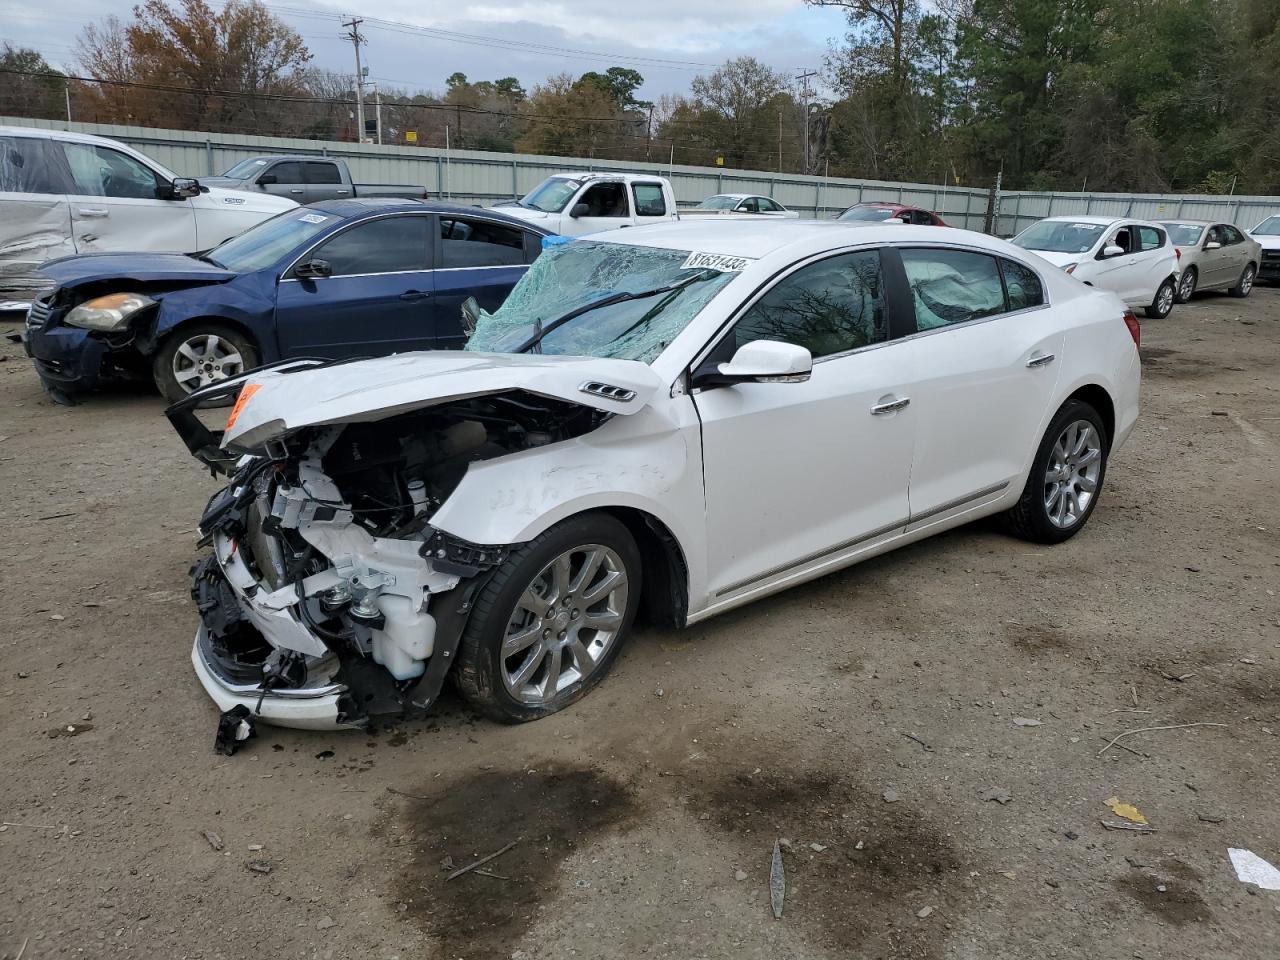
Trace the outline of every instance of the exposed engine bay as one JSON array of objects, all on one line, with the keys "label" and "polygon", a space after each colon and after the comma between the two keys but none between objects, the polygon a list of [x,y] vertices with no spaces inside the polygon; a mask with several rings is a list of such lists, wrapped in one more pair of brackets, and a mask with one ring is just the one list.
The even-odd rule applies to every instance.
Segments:
[{"label": "exposed engine bay", "polygon": [[431,527],[431,518],[461,481],[470,464],[570,439],[595,429],[612,415],[598,409],[518,390],[458,400],[368,422],[307,427],[241,456],[227,486],[212,497],[199,524],[203,540],[213,552],[193,568],[192,594],[202,619],[193,658],[202,681],[225,711],[247,706],[255,717],[295,726],[363,725],[371,716],[422,713],[438,695],[467,619],[473,595],[514,545],[471,544]]}]

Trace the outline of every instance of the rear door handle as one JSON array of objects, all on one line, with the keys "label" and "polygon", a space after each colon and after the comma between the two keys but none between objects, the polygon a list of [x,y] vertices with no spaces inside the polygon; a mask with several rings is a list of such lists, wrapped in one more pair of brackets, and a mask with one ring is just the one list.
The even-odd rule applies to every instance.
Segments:
[{"label": "rear door handle", "polygon": [[873,405],[870,410],[871,415],[881,415],[894,412],[904,408],[910,404],[910,397],[903,397]]},{"label": "rear door handle", "polygon": [[410,290],[399,295],[399,299],[406,301],[417,301],[427,298],[430,294],[420,291],[414,290]]},{"label": "rear door handle", "polygon": [[109,209],[104,207],[81,207],[76,210],[77,215],[86,218],[104,218],[109,216]]},{"label": "rear door handle", "polygon": [[292,194],[301,194],[305,191],[301,188],[291,188],[289,192]]},{"label": "rear door handle", "polygon": [[1054,361],[1056,355],[1052,354],[1037,354],[1029,358],[1026,362],[1026,367],[1031,368],[1035,368],[1045,366]]}]

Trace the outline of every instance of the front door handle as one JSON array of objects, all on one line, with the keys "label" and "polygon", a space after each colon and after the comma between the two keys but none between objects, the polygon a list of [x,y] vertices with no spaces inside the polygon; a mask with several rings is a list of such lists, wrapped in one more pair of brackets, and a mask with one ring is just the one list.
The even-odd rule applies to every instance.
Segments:
[{"label": "front door handle", "polygon": [[430,294],[420,291],[414,290],[410,290],[399,295],[399,299],[406,301],[417,301],[427,298]]},{"label": "front door handle", "polygon": [[301,188],[291,188],[289,192],[292,194],[301,194],[305,191]]},{"label": "front door handle", "polygon": [[1045,366],[1054,361],[1056,355],[1052,354],[1035,354],[1026,361],[1026,367],[1031,368],[1035,368]]},{"label": "front door handle", "polygon": [[102,207],[81,207],[76,210],[77,215],[84,218],[104,218],[109,216],[109,212],[108,208]]},{"label": "front door handle", "polygon": [[910,404],[910,397],[903,397],[873,405],[870,410],[871,415],[881,415],[894,412],[904,408]]}]

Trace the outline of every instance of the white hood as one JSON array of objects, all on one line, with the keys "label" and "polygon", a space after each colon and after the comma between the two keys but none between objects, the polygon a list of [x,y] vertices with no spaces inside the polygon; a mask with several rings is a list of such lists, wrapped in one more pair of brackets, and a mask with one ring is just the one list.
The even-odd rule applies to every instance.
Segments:
[{"label": "white hood", "polygon": [[251,448],[306,426],[374,421],[421,408],[472,397],[520,390],[617,414],[632,414],[643,408],[664,385],[649,365],[629,360],[523,354],[501,354],[455,351],[426,351],[288,372],[265,371],[248,377],[223,438],[223,446],[232,441],[242,448]]},{"label": "white hood", "polygon": [[495,208],[501,214],[532,223],[540,223],[546,221],[553,215],[543,211],[513,204]]},{"label": "white hood", "polygon": [[1259,243],[1262,249],[1267,250],[1280,250],[1280,235],[1253,234],[1249,234],[1250,237]]},{"label": "white hood", "polygon": [[1055,266],[1061,268],[1073,263],[1077,263],[1088,257],[1088,251],[1081,253],[1066,253],[1050,251],[1030,250],[1033,253]]},{"label": "white hood", "polygon": [[192,203],[196,210],[229,210],[244,214],[251,213],[260,214],[265,218],[300,206],[292,199],[271,194],[228,189],[215,186],[203,187],[200,195],[192,199]]}]

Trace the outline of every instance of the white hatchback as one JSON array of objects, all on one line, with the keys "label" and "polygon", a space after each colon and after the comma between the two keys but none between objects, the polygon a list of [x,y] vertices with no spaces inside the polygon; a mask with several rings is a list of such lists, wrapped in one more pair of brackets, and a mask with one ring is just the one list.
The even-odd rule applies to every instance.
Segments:
[{"label": "white hatchback", "polygon": [[1130,306],[1143,308],[1149,318],[1158,319],[1167,316],[1173,307],[1179,279],[1178,254],[1163,225],[1124,218],[1080,216],[1060,216],[1039,220],[1013,238],[1014,244],[1035,253],[1084,282],[1116,293]]},{"label": "white hatchback", "polygon": [[0,127],[0,292],[28,298],[51,283],[37,272],[42,262],[74,254],[124,251],[188,253],[207,249],[297,204],[288,198],[201,186],[197,180],[180,177],[123,143],[99,137],[42,128]]},{"label": "white hatchback", "polygon": [[[476,325],[466,351],[414,353],[358,362],[291,361],[197,392],[168,413],[194,455],[233,474],[199,522],[211,552],[194,570],[200,622],[191,658],[205,688],[235,724],[253,717],[296,726],[359,725],[378,713],[418,713],[433,703],[447,673],[477,706],[506,722],[534,719],[569,705],[601,679],[642,611],[661,624],[688,625],[951,527],[998,513],[1017,536],[1052,544],[1079,533],[1099,502],[1109,455],[1127,438],[1139,413],[1138,322],[1115,295],[1085,285],[1004,241],[960,230],[831,222],[710,220],[615,232],[550,244],[496,314],[467,310]],[[195,414],[202,404],[236,399],[225,433],[216,436]]]}]

